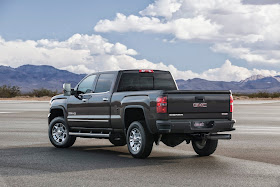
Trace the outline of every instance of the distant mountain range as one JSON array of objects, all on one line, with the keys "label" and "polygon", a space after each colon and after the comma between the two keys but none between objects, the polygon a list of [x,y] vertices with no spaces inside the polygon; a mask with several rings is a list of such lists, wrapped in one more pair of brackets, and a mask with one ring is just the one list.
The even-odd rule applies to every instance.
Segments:
[{"label": "distant mountain range", "polygon": [[[27,92],[36,89],[44,88],[52,90],[62,91],[62,84],[66,82],[71,83],[73,87],[86,75],[84,74],[77,74],[64,70],[60,70],[55,68],[51,66],[44,65],[40,66],[30,65],[24,65],[17,68],[14,68],[6,66],[0,66],[0,86],[4,85],[19,86],[22,92]],[[280,76],[270,77],[265,77],[261,75],[255,75],[239,82],[211,81],[206,80],[197,78],[186,80],[176,80],[179,89],[184,90],[231,90],[236,93],[250,93],[262,91],[273,92],[280,92]]]},{"label": "distant mountain range", "polygon": [[62,84],[66,82],[74,86],[86,75],[84,74],[77,74],[64,70],[60,70],[55,68],[51,66],[44,65],[40,66],[30,65],[24,65],[17,68],[13,68],[6,66],[0,66],[0,86],[4,85],[19,86],[22,92],[26,92],[31,91],[34,89],[46,88],[46,89],[62,91]]},{"label": "distant mountain range", "polygon": [[198,78],[186,80],[176,80],[179,89],[184,90],[231,90],[235,93],[252,93],[261,91],[270,92],[280,92],[280,76],[270,77],[264,77],[260,75],[256,76],[253,76],[239,82],[233,82],[235,81],[230,82],[220,81],[210,81]]}]

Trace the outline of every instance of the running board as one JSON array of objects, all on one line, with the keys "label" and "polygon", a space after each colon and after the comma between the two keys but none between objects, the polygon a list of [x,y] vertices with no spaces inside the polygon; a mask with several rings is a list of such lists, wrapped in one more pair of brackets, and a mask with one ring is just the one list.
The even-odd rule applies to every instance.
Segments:
[{"label": "running board", "polygon": [[231,134],[216,134],[212,135],[206,136],[207,139],[214,140],[223,139],[227,139],[227,140],[231,139]]},{"label": "running board", "polygon": [[85,133],[73,132],[69,132],[70,137],[71,136],[84,137],[100,138],[109,138],[109,134],[94,133]]}]

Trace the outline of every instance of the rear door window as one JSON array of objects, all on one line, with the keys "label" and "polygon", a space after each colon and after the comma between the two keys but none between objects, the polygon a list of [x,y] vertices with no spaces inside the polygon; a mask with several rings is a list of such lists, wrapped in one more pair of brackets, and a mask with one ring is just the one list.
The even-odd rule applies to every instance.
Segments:
[{"label": "rear door window", "polygon": [[98,81],[97,82],[96,87],[94,92],[97,93],[110,91],[112,84],[115,75],[113,74],[101,74],[99,77]]}]

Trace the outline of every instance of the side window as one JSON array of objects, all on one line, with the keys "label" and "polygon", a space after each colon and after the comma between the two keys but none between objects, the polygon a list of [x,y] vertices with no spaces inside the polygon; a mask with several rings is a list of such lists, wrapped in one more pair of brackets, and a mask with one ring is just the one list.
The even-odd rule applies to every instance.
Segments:
[{"label": "side window", "polygon": [[112,82],[114,78],[114,74],[101,74],[99,77],[98,81],[97,82],[96,87],[94,92],[97,93],[110,91],[110,90],[112,83]]},{"label": "side window", "polygon": [[121,78],[118,89],[119,92],[124,91],[132,91],[149,90],[153,90],[154,85],[154,79],[152,75],[150,74],[145,74],[141,75],[137,73],[124,73]]},{"label": "side window", "polygon": [[79,91],[83,93],[88,93],[92,92],[93,88],[93,84],[96,77],[96,75],[91,75],[89,76],[80,83],[78,87],[78,91]]},{"label": "side window", "polygon": [[139,90],[139,80],[140,78],[138,74],[134,73],[124,73],[121,77],[120,82],[118,88],[118,92],[123,91],[135,91]]}]

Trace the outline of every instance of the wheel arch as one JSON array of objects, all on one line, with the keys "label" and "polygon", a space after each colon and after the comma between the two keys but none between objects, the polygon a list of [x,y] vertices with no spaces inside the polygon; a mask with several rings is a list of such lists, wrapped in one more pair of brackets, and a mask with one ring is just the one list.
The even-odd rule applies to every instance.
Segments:
[{"label": "wheel arch", "polygon": [[126,133],[129,126],[133,121],[145,121],[145,125],[151,134],[151,130],[149,126],[149,122],[147,112],[143,106],[139,105],[129,105],[131,106],[127,106],[124,108],[123,117],[122,115],[124,131]]},{"label": "wheel arch", "polygon": [[50,111],[48,118],[48,126],[52,120],[56,117],[62,117],[66,120],[64,121],[67,121],[66,117],[67,117],[65,108],[61,106],[54,106],[56,107],[52,107],[51,106]]}]

